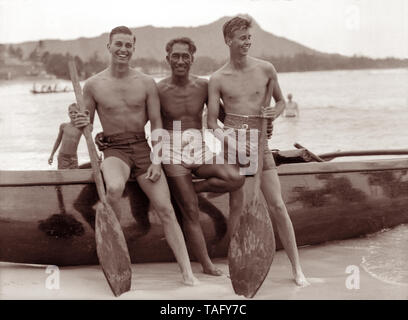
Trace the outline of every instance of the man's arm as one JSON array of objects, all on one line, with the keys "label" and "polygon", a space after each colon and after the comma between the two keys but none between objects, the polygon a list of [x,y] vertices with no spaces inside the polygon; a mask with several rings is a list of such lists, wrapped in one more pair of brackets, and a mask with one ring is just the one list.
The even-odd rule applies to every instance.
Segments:
[{"label": "man's arm", "polygon": [[219,81],[215,78],[217,77],[212,76],[209,81],[208,90],[208,109],[207,122],[208,128],[215,130],[216,129],[220,128],[217,122],[218,116],[219,118],[220,108],[220,101],[221,93]]},{"label": "man's arm", "polygon": [[272,64],[270,64],[270,67],[269,72],[271,84],[273,88],[272,92],[272,96],[275,102],[273,119],[277,118],[281,115],[285,108],[286,103],[279,84],[276,70]]},{"label": "man's arm", "polygon": [[51,165],[53,163],[53,159],[54,155],[60,144],[62,140],[63,132],[63,130],[65,125],[64,123],[60,125],[59,129],[59,133],[55,142],[50,156],[48,160],[48,164]]},{"label": "man's arm", "polygon": [[[147,98],[146,102],[147,106],[147,114],[150,121],[151,128],[151,132],[157,129],[162,129],[163,126],[162,123],[160,107],[160,101],[158,91],[156,84],[152,78],[147,81]],[[146,179],[149,179],[154,182],[158,180],[161,174],[161,164],[153,164],[148,168],[147,172]],[[153,138],[151,142],[153,149],[157,142]]]},{"label": "man's arm", "polygon": [[92,126],[90,128],[92,132],[93,127],[92,125],[94,121],[95,112],[96,108],[96,102],[93,96],[92,85],[91,81],[87,81],[84,86],[83,91],[83,98],[85,106],[86,112],[87,113],[79,113],[74,121],[74,123],[76,127],[81,129],[89,124]]}]

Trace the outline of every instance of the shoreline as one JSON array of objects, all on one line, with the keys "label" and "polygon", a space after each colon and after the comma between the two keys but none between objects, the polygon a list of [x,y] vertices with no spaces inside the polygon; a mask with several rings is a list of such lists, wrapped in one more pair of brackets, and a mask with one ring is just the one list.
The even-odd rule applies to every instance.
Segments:
[{"label": "shoreline", "polygon": [[[132,265],[132,286],[130,291],[115,299],[99,266],[64,267],[59,269],[59,289],[47,289],[45,285],[52,273],[45,266],[35,265],[28,265],[0,262],[0,300],[26,300],[38,299],[55,300],[65,299],[120,300],[248,300],[234,294],[228,275],[227,258],[214,259],[214,263],[224,272],[224,276],[216,277],[203,274],[200,265],[196,262],[192,262],[193,272],[200,281],[200,285],[193,287],[183,286],[177,263],[145,263]],[[364,257],[368,253],[366,243],[370,238],[336,241],[314,246],[299,247],[300,258],[304,272],[311,285],[303,288],[296,286],[292,279],[290,263],[284,251],[276,252],[270,271],[264,283],[253,300],[391,300],[408,300],[408,283],[393,284],[374,276],[363,267]],[[347,288],[351,282],[349,277],[357,275],[359,279],[358,284],[354,280],[354,288]]]}]

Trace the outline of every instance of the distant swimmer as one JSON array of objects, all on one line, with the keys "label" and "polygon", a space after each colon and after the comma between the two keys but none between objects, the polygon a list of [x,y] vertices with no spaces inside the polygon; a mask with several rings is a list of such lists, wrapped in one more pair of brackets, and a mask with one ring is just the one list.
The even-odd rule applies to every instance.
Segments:
[{"label": "distant swimmer", "polygon": [[58,169],[78,169],[77,149],[82,133],[83,132],[74,126],[74,121],[79,111],[79,109],[76,103],[72,103],[68,108],[68,114],[71,121],[67,123],[62,123],[59,129],[59,133],[54,145],[50,156],[48,160],[50,166],[53,162],[53,158],[56,151],[61,143],[61,147],[58,156]]},{"label": "distant swimmer", "polygon": [[298,104],[294,101],[292,101],[292,94],[289,93],[287,97],[288,99],[287,103],[286,104],[284,115],[284,117],[299,117],[299,111]]}]

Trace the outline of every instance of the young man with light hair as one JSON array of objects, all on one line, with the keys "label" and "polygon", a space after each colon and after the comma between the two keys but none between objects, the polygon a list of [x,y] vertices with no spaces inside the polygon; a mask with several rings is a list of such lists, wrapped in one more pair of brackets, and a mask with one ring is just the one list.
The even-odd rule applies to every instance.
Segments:
[{"label": "young man with light hair", "polygon": [[[261,115],[263,111],[266,116],[276,118],[281,114],[285,107],[285,100],[280,88],[275,68],[271,63],[251,57],[248,53],[252,42],[252,22],[250,18],[245,16],[237,16],[226,22],[223,27],[223,32],[225,43],[229,48],[230,60],[210,77],[209,86],[208,128],[219,129],[217,121],[219,110],[219,101],[222,100],[225,113],[224,128],[246,129],[248,136],[251,129],[259,129],[261,125]],[[263,168],[261,186],[273,223],[277,230],[284,248],[291,262],[295,283],[300,286],[305,286],[309,284],[303,273],[300,263],[293,227],[281,194],[281,188],[276,166],[271,152],[266,145],[263,160]],[[272,96],[276,103],[275,107],[263,106],[269,86],[273,87]],[[239,216],[234,216],[232,224],[234,229],[238,226]],[[257,149],[258,146],[251,145],[248,149]],[[237,149],[238,153],[248,151]]]}]

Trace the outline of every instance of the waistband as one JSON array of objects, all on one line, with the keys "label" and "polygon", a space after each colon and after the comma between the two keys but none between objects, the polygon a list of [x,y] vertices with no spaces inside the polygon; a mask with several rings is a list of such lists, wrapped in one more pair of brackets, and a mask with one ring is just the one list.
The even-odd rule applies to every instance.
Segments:
[{"label": "waistband", "polygon": [[261,128],[262,122],[263,117],[259,115],[239,115],[235,114],[227,113],[224,120],[224,125],[230,127],[237,129],[249,129],[253,128],[257,129]]},{"label": "waistband", "polygon": [[59,157],[72,158],[77,158],[77,154],[68,154],[59,152],[58,155]]},{"label": "waistband", "polygon": [[163,124],[163,129],[170,130],[179,131],[183,131],[189,129],[202,129],[202,124],[199,122],[191,120],[170,120],[164,119],[162,120]]},{"label": "waistband", "polygon": [[104,136],[104,141],[108,143],[121,143],[119,142],[128,143],[133,143],[137,142],[146,141],[145,132],[122,132],[124,133],[120,133],[107,136]]}]

